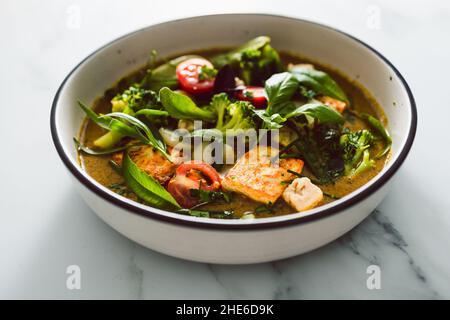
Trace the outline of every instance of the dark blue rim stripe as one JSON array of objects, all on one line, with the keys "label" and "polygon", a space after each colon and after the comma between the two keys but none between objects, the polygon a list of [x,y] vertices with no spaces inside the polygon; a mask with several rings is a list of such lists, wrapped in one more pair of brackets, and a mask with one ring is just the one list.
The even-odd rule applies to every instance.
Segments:
[{"label": "dark blue rim stripe", "polygon": [[135,214],[139,214],[145,217],[191,227],[211,229],[234,230],[256,230],[270,228],[287,227],[309,222],[324,218],[355,205],[379,189],[392,177],[402,164],[407,156],[410,150],[415,137],[417,122],[417,111],[415,101],[411,91],[406,81],[400,73],[389,60],[376,50],[367,44],[353,36],[329,26],[307,20],[288,17],[279,15],[263,14],[255,14],[242,13],[238,14],[222,14],[202,16],[204,18],[210,16],[223,16],[248,15],[273,17],[298,21],[312,24],[340,33],[354,40],[370,50],[391,67],[397,77],[401,80],[402,84],[407,92],[411,108],[411,121],[406,142],[398,157],[387,171],[382,174],[375,183],[368,188],[356,194],[352,197],[338,204],[308,216],[295,218],[283,221],[270,221],[264,222],[239,224],[234,225],[211,222],[213,220],[207,219],[196,221],[185,220],[166,216],[151,211],[151,206],[147,210],[126,202],[100,189],[91,181],[79,172],[78,168],[76,168],[65,153],[57,133],[55,116],[57,103],[61,92],[66,82],[75,71],[87,60],[101,50],[119,40],[152,27],[188,20],[202,18],[202,17],[192,17],[169,21],[143,28],[120,37],[106,44],[93,52],[80,62],[66,77],[60,86],[56,94],[52,104],[50,122],[52,138],[57,151],[60,157],[66,166],[75,177],[86,187],[104,199]]}]

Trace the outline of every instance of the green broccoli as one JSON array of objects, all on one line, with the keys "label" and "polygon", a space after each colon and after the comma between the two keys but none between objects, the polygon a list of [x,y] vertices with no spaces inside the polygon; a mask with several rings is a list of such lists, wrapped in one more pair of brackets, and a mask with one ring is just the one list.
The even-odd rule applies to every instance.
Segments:
[{"label": "green broccoli", "polygon": [[374,166],[374,161],[370,157],[370,153],[368,149],[372,146],[374,138],[372,134],[369,130],[364,129],[354,132],[348,132],[344,134],[340,137],[340,145],[342,149],[343,153],[344,165],[344,174],[347,175],[354,176]]},{"label": "green broccoli", "polygon": [[223,124],[225,113],[227,109],[230,104],[230,102],[226,93],[221,93],[213,96],[211,103],[211,105],[212,109],[216,111],[217,115],[217,121],[216,128],[220,130],[223,126]]},{"label": "green broccoli", "polygon": [[[160,109],[160,104],[156,92],[142,88],[139,84],[136,83],[129,87],[129,88],[118,94],[111,100],[112,108],[112,112],[121,112],[133,116],[138,111],[144,109]],[[120,142],[124,136],[117,132],[109,131],[94,141],[94,146],[100,149],[108,149]]]}]

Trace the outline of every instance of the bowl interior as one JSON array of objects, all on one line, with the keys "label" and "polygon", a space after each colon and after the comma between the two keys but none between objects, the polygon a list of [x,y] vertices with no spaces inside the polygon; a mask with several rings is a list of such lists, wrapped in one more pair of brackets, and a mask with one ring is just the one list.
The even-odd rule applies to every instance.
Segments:
[{"label": "bowl interior", "polygon": [[[269,35],[275,48],[298,54],[330,66],[362,84],[375,98],[383,108],[389,120],[388,126],[393,138],[392,158],[386,167],[366,185],[349,195],[331,204],[307,212],[281,217],[258,219],[291,219],[299,216],[312,214],[338,203],[369,187],[389,169],[399,156],[408,138],[413,118],[413,109],[410,98],[400,75],[381,57],[371,49],[354,38],[327,27],[306,21],[277,16],[252,14],[233,14],[199,17],[169,22],[149,27],[135,32],[118,39],[100,49],[83,61],[67,78],[55,100],[54,120],[55,132],[58,137],[62,150],[72,165],[104,192],[112,193],[91,179],[79,167],[72,138],[78,135],[80,125],[84,117],[83,113],[77,106],[77,99],[90,104],[117,80],[143,65],[148,58],[150,50],[156,49],[160,57],[203,48],[238,45],[256,36]],[[152,209],[161,213],[171,215],[171,213]],[[180,219],[188,219],[191,217],[179,216]]]}]

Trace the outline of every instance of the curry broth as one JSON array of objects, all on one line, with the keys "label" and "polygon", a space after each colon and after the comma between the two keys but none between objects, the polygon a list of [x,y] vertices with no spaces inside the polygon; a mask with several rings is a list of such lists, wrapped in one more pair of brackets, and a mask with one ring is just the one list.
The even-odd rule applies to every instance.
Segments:
[{"label": "curry broth", "polygon": [[[280,53],[283,62],[296,64],[301,63],[311,63],[328,73],[343,89],[351,102],[354,109],[360,112],[365,112],[377,117],[386,126],[387,119],[381,107],[365,88],[336,71],[311,60],[301,57],[286,53]],[[110,155],[98,156],[89,155],[84,153],[79,153],[79,160],[82,167],[90,176],[103,185],[108,187],[112,185],[123,184],[125,180],[109,165]],[[375,159],[374,167],[352,178],[343,176],[333,183],[319,186],[325,192],[340,197],[344,196],[361,187],[380,172],[388,159],[389,154],[379,159]],[[107,90],[102,97],[98,98],[94,103],[93,108],[97,113],[108,113],[111,109],[111,99],[118,93],[126,89],[133,83],[143,78],[146,72],[146,66],[118,81],[112,88]],[[244,196],[234,194],[231,203],[218,203],[205,205],[199,208],[206,210],[233,210],[235,215],[239,217],[246,213],[253,212],[255,208],[262,205]],[[106,132],[90,120],[84,120],[80,130],[80,141],[92,148],[92,142]],[[254,213],[258,217],[265,217],[289,214],[296,211],[280,198],[274,206],[271,213]],[[351,130],[370,129],[363,120],[350,116],[343,125]],[[190,52],[184,54],[200,54],[205,57],[226,51],[225,49]],[[325,195],[319,206],[335,200]],[[308,176],[312,176],[305,167],[302,173]],[[378,152],[381,147],[375,145],[374,152]],[[127,194],[131,199],[136,200],[136,196]]]}]

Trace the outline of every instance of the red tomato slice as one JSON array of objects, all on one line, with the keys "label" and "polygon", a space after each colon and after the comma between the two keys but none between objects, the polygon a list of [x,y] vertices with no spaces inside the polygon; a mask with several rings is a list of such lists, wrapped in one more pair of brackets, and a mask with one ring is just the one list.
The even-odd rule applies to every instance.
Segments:
[{"label": "red tomato slice", "polygon": [[206,93],[212,91],[214,86],[214,78],[209,78],[202,80],[199,79],[199,75],[203,66],[210,68],[214,68],[212,64],[208,60],[199,58],[192,58],[194,59],[189,59],[179,64],[176,69],[176,75],[182,89],[190,93],[196,94],[197,93]]},{"label": "red tomato slice", "polygon": [[209,164],[199,161],[192,160],[184,163],[179,166],[176,171],[176,175],[170,180],[167,189],[183,208],[190,208],[199,203],[199,199],[191,196],[190,191],[192,189],[200,189],[210,191],[218,191],[221,186],[221,180],[217,171]]},{"label": "red tomato slice", "polygon": [[265,108],[267,104],[267,99],[265,94],[265,90],[263,87],[251,86],[247,86],[242,89],[243,90],[237,91],[236,96],[237,99],[251,102],[256,108]]}]

